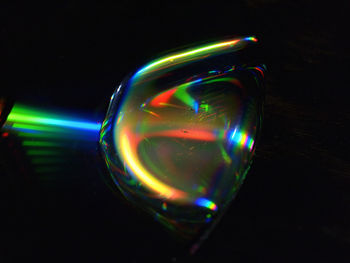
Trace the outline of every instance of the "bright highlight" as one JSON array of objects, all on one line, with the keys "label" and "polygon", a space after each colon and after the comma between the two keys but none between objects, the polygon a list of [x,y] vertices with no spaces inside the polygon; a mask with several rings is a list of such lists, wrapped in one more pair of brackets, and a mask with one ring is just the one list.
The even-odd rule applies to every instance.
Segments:
[{"label": "bright highlight", "polygon": [[184,192],[168,186],[155,178],[146,170],[137,158],[136,147],[131,145],[136,143],[134,140],[133,144],[125,131],[121,136],[121,148],[122,154],[129,167],[137,178],[148,187],[162,196],[169,199],[178,199],[183,198],[187,195]]},{"label": "bright highlight", "polygon": [[205,207],[209,209],[214,211],[217,210],[217,205],[213,202],[207,199],[203,198],[198,198],[200,199],[197,199],[195,203],[199,206]]}]

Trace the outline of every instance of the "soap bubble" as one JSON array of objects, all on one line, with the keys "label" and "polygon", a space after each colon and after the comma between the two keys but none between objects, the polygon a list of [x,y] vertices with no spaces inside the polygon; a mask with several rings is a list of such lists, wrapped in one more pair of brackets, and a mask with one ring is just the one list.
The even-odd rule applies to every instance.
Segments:
[{"label": "soap bubble", "polygon": [[197,233],[204,226],[209,224],[223,212],[236,195],[250,167],[261,124],[262,113],[263,81],[265,67],[246,55],[256,45],[257,39],[253,37],[243,37],[209,44],[178,52],[148,63],[126,78],[116,90],[112,96],[108,111],[100,132],[100,144],[113,181],[128,200],[154,215],[156,219],[171,229],[185,237],[190,237]]}]

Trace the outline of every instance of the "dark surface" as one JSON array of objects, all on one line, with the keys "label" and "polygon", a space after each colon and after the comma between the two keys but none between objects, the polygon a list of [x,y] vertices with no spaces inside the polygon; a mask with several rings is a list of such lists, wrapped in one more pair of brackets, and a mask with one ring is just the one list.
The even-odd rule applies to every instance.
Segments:
[{"label": "dark surface", "polygon": [[[114,5],[78,3],[35,5],[31,2],[12,2],[0,4],[0,32],[2,76],[1,81],[1,94],[30,105],[90,112],[95,116],[103,115],[112,92],[125,75],[161,52],[191,43],[225,36],[255,34],[263,48],[262,55],[268,67],[265,115],[261,140],[258,146],[253,166],[238,196],[227,213],[192,262],[350,262],[350,167],[348,149],[350,145],[350,117],[347,74],[349,51],[346,39],[349,5],[347,1],[303,1],[249,0],[243,1],[178,4],[174,1],[154,4],[147,2],[138,4],[123,0]],[[12,149],[20,149],[15,139],[11,144],[2,139],[0,143],[1,169],[1,199],[4,203],[2,216],[0,258],[1,262],[48,262],[52,261],[127,262],[144,262],[143,255],[155,258],[158,252],[162,262],[166,262],[175,255],[178,247],[155,224],[117,199],[105,184],[104,172],[95,143],[66,150],[66,164],[61,173],[47,179],[34,174],[25,155]]]}]

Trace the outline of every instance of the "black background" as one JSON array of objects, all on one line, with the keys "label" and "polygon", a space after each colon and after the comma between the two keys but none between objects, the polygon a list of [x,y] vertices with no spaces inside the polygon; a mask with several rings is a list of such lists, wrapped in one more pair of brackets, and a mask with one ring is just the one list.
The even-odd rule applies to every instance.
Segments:
[{"label": "black background", "polygon": [[[348,262],[350,243],[350,167],[348,149],[350,145],[348,81],[349,50],[346,38],[348,31],[346,23],[350,5],[345,1],[314,1],[244,0],[238,1],[189,1],[182,3],[174,1],[150,2],[119,1],[113,4],[68,2],[39,4],[10,1],[0,3],[1,95],[35,106],[90,112],[95,117],[103,116],[112,92],[125,75],[161,52],[191,43],[238,35],[256,35],[262,48],[262,56],[267,66],[265,113],[262,135],[252,168],[237,198],[226,215],[195,257],[187,260],[198,262]],[[31,172],[23,155],[19,161],[7,144],[1,142],[1,194],[4,205],[2,211],[6,223],[1,226],[0,261],[7,262],[87,261],[92,262],[144,262],[146,257],[160,257],[163,263],[176,256],[177,248],[151,219],[144,219],[115,196],[106,185],[102,176],[105,172],[94,144],[87,150],[68,150],[72,159],[61,175],[45,181]]]}]

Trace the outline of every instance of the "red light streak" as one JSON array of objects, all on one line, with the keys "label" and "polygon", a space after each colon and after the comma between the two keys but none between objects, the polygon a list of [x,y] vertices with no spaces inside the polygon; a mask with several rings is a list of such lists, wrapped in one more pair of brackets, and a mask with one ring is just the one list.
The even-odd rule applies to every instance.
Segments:
[{"label": "red light streak", "polygon": [[167,103],[176,91],[178,89],[174,88],[160,94],[153,99],[151,100],[150,105],[154,107],[159,107],[164,106],[163,103]]},{"label": "red light streak", "polygon": [[216,136],[212,132],[200,130],[189,130],[179,129],[177,130],[170,130],[158,132],[150,133],[147,134],[147,138],[152,137],[168,137],[179,138],[195,140],[211,141],[215,141],[216,140]]}]

